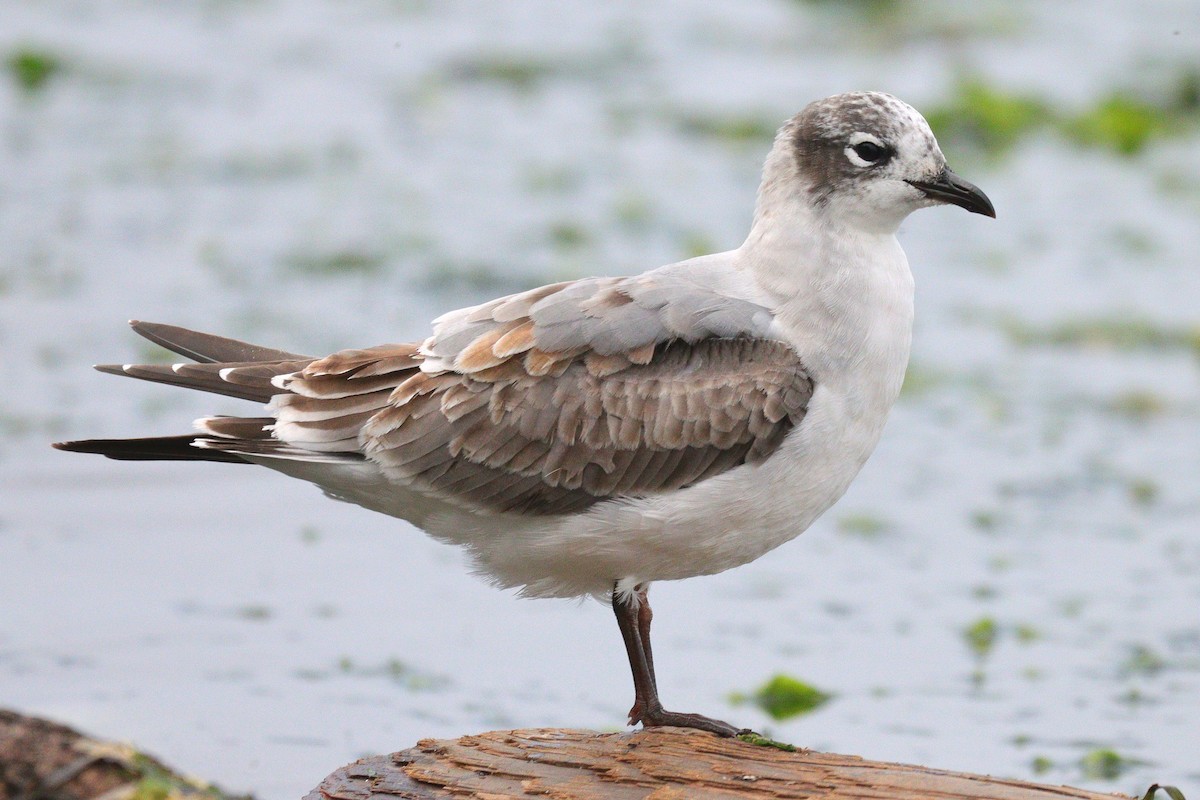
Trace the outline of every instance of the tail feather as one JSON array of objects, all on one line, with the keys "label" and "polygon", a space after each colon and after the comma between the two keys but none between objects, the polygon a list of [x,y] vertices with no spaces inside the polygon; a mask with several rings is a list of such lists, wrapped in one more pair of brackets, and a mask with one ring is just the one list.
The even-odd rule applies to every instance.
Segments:
[{"label": "tail feather", "polygon": [[95,369],[109,374],[124,375],[148,381],[197,390],[265,403],[281,391],[271,383],[274,377],[303,369],[312,359],[261,362],[227,362],[191,364],[186,363],[170,365],[97,365]]},{"label": "tail feather", "polygon": [[[98,371],[265,403],[285,391],[272,383],[279,376],[299,371],[313,362],[314,358],[170,325],[131,321],[132,328],[141,336],[197,363],[98,365]],[[196,421],[200,432],[176,436],[123,439],[94,439],[54,443],[55,448],[67,451],[100,454],[112,459],[133,461],[162,460],[249,463],[262,459],[340,462],[363,460],[361,454],[316,452],[286,444],[272,437],[273,418],[211,417]]]},{"label": "tail feather", "polygon": [[237,340],[166,324],[131,320],[129,324],[135,332],[147,339],[171,351],[200,363],[233,362],[293,361],[297,360],[312,361],[312,357],[260,346]]},{"label": "tail feather", "polygon": [[201,437],[197,433],[188,435],[126,439],[102,439],[82,440],[53,443],[54,448],[65,451],[100,454],[115,460],[135,461],[158,460],[191,461],[208,461],[232,463],[251,463],[233,453],[210,449],[202,449],[194,444]]}]

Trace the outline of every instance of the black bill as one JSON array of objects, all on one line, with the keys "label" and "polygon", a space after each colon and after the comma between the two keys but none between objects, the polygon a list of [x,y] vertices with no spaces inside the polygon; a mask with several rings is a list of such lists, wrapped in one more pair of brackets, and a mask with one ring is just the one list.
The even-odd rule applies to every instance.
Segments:
[{"label": "black bill", "polygon": [[933,180],[928,182],[911,180],[905,181],[922,192],[927,196],[934,199],[959,206],[969,211],[995,218],[996,214],[990,199],[979,188],[955,174],[947,168]]}]

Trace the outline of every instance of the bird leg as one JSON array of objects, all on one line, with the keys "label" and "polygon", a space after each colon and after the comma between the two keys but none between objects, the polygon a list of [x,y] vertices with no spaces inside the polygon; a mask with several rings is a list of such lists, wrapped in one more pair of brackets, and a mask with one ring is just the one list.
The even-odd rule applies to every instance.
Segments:
[{"label": "bird leg", "polygon": [[637,587],[633,593],[623,596],[614,586],[612,605],[626,648],[632,672],[635,692],[635,701],[629,713],[628,725],[640,723],[645,727],[672,726],[698,729],[712,732],[720,736],[731,737],[747,731],[718,720],[695,714],[671,712],[664,709],[658,695],[649,635],[652,616],[645,587]]}]

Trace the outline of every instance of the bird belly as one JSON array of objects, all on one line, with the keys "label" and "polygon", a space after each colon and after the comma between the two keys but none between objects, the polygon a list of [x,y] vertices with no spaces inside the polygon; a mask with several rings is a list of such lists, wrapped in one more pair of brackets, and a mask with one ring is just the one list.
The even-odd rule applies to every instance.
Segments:
[{"label": "bird belly", "polygon": [[450,511],[430,516],[425,529],[438,538],[467,546],[477,571],[499,586],[518,587],[524,595],[549,597],[604,596],[617,580],[640,582],[677,579],[717,573],[750,562],[802,533],[843,494],[879,440],[887,408],[866,415],[834,387],[818,386],[803,422],[788,435],[778,450],[762,463],[744,465],[690,487],[662,495],[604,502],[580,514],[559,517],[475,516]]},{"label": "bird belly", "polygon": [[317,484],[332,497],[407,520],[438,540],[466,548],[475,572],[499,587],[519,589],[523,595],[543,597],[604,596],[616,581],[651,582],[718,573],[749,562],[799,535],[842,496],[876,445],[894,394],[865,381],[818,382],[804,419],[764,462],[743,465],[684,489],[653,496],[605,501],[573,515],[546,516],[472,511],[389,479],[370,461],[343,466],[262,460],[262,464]]}]

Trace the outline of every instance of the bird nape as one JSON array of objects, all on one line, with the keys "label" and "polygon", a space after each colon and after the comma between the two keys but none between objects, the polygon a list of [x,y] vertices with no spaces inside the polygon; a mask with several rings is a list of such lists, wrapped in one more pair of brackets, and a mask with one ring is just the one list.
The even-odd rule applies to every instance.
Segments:
[{"label": "bird nape", "polygon": [[345,350],[319,359],[162,324],[131,322],[141,335],[191,360],[180,364],[101,366],[102,371],[263,403],[265,415],[202,417],[191,435],[59,443],[56,448],[126,460],[202,460],[257,464],[314,483],[331,496],[409,521],[438,540],[464,546],[477,570],[493,583],[535,597],[595,596],[611,602],[627,651],[636,691],[629,724],[691,727],[730,737],[740,729],[710,717],[666,711],[659,699],[650,640],[649,583],[713,574],[747,563],[799,535],[843,494],[873,449],[904,378],[912,331],[913,279],[894,232],[913,210],[947,203],[994,218],[994,208],[984,192],[952,173],[921,114],[890,95],[856,91],[812,103],[782,126],[767,157],[750,233],[737,249],[668,265],[630,278],[588,278],[545,286],[444,314],[424,342]]}]

